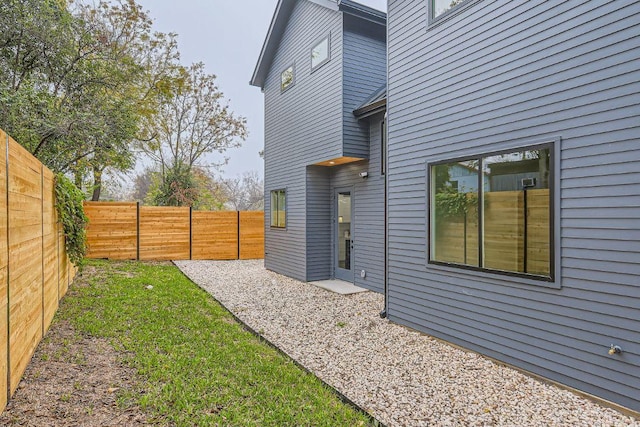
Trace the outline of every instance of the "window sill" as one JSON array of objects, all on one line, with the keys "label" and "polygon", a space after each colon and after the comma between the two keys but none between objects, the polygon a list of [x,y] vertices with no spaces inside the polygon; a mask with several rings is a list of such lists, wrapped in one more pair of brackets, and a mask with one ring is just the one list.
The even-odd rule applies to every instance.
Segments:
[{"label": "window sill", "polygon": [[516,273],[511,274],[491,271],[470,267],[468,268],[440,263],[434,263],[428,262],[426,265],[427,271],[431,271],[445,273],[448,275],[473,280],[480,278],[493,282],[500,281],[499,285],[511,286],[518,285],[541,287],[551,289],[561,289],[562,287],[557,272],[554,280],[548,280],[531,278],[525,277]]},{"label": "window sill", "polygon": [[311,69],[310,74],[312,74],[314,73],[330,62],[330,58],[328,58],[324,60],[317,65],[316,66],[312,66]]}]

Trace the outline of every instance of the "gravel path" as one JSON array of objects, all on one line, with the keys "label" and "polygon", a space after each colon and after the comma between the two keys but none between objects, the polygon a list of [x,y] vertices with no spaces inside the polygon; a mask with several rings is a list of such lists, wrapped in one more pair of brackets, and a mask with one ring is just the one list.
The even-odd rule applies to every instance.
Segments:
[{"label": "gravel path", "polygon": [[379,420],[389,426],[620,426],[640,426],[639,421],[560,388],[536,380],[508,367],[502,366],[471,352],[466,352],[422,334],[380,318],[378,314],[383,305],[383,295],[368,292],[347,296],[335,294],[266,270],[260,261],[181,261],[175,263],[189,277],[212,295],[245,323]]}]

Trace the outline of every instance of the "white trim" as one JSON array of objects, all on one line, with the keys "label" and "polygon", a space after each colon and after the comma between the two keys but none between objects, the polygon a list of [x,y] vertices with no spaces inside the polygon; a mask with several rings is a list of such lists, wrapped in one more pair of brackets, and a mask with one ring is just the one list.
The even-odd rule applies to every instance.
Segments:
[{"label": "white trim", "polygon": [[338,5],[336,1],[326,0],[307,0],[312,3],[325,7],[334,11],[338,11],[339,10]]}]

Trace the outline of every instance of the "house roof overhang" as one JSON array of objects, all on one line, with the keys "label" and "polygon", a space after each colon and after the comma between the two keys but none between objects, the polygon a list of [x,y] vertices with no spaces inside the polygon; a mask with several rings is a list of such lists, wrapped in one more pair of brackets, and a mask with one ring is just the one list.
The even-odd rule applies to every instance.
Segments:
[{"label": "house roof overhang", "polygon": [[386,85],[377,91],[364,103],[353,111],[353,114],[359,119],[363,119],[371,116],[378,113],[386,111],[387,101],[387,90]]},{"label": "house roof overhang", "polygon": [[[250,82],[250,85],[263,88],[267,76],[280,42],[282,38],[292,12],[298,0],[279,0],[274,14]],[[377,10],[360,4],[351,0],[305,0],[333,10],[342,12],[362,18],[380,25],[386,25],[386,13]]]},{"label": "house roof overhang", "polygon": [[378,10],[361,4],[351,0],[338,0],[338,7],[343,12],[372,22],[379,25],[386,26],[387,14]]}]

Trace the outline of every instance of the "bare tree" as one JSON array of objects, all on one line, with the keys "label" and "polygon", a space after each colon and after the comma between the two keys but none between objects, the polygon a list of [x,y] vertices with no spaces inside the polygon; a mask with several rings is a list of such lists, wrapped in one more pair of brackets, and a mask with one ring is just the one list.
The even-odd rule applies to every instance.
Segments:
[{"label": "bare tree", "polygon": [[194,166],[209,166],[201,164],[206,154],[217,152],[222,154],[226,149],[240,146],[240,141],[246,138],[246,120],[242,117],[236,117],[224,102],[222,93],[215,83],[215,75],[205,74],[204,63],[197,63],[187,67],[176,67],[173,77],[168,81],[163,93],[164,98],[154,115],[144,123],[145,139],[141,146],[142,150],[159,166],[163,177],[170,169],[176,173],[181,170],[189,173]]},{"label": "bare tree", "polygon": [[240,176],[233,178],[223,180],[223,184],[227,199],[227,204],[232,210],[247,211],[258,211],[264,209],[264,183],[255,170],[250,172],[246,172]]}]

